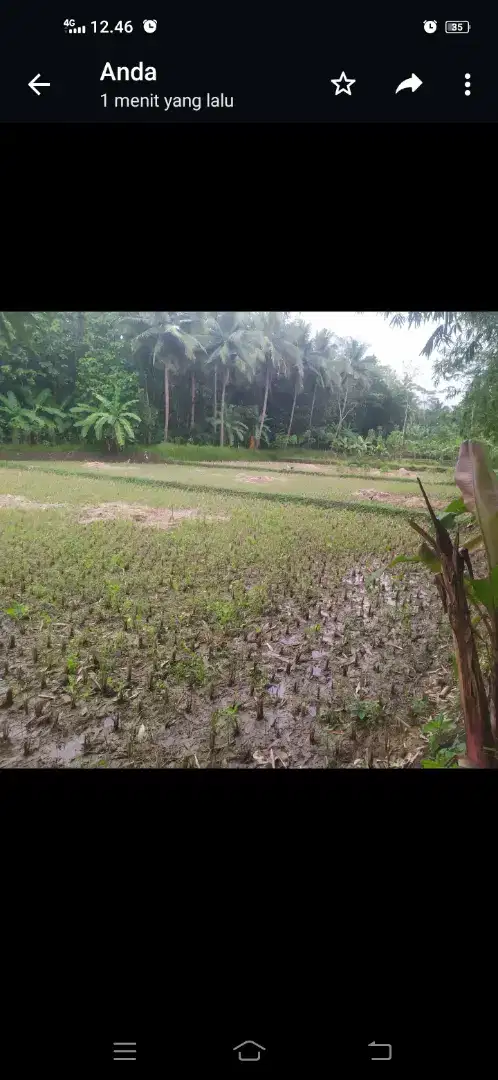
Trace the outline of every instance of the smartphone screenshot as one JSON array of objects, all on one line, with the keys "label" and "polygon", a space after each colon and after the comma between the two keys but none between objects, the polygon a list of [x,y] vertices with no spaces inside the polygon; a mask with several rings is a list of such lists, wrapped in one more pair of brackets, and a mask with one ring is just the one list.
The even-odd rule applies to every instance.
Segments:
[{"label": "smartphone screenshot", "polygon": [[[481,259],[474,203],[452,191],[455,173],[480,175],[479,138],[488,139],[487,180],[498,108],[498,13],[463,0],[386,10],[376,4],[243,5],[76,2],[27,6],[7,0],[0,15],[0,114],[5,170],[20,192],[3,206],[22,267],[16,292],[6,252],[0,329],[0,796],[11,787],[14,810],[2,813],[4,845],[17,824],[29,915],[24,921],[12,896],[20,877],[6,866],[3,956],[12,940],[20,991],[5,977],[13,1019],[4,1018],[3,1058],[36,1074],[44,1058],[64,1077],[75,1066],[86,1075],[213,1075],[396,1076],[466,1063],[468,1073],[493,1061],[493,1025],[468,1016],[468,985],[481,1005],[485,986],[469,978],[454,1011],[434,988],[438,972],[472,952],[489,958],[494,937],[478,907],[476,842],[461,839],[495,817],[475,809],[498,759],[498,316],[480,295],[462,311],[405,311],[432,299],[456,303],[444,274],[447,235],[471,234],[476,253],[458,264],[467,291]],[[458,890],[445,905],[434,887],[430,856],[443,876],[456,864],[477,895],[470,916]],[[79,875],[74,901],[65,882],[52,903],[56,932],[50,933],[38,906],[52,881],[51,864]],[[49,951],[37,991],[18,951],[33,952],[41,938]],[[465,789],[463,812],[448,810],[449,792]],[[420,237],[412,205],[421,206],[431,237]],[[194,301],[221,300],[224,310],[187,310]],[[93,875],[94,891],[77,917],[76,902]],[[365,214],[379,223],[380,241],[370,244]],[[431,291],[415,255],[440,278]],[[376,188],[392,191],[392,204],[378,210]],[[317,973],[301,977],[297,963],[311,957]],[[320,871],[325,879],[314,899],[307,883]],[[442,198],[430,190],[439,173],[448,181]],[[415,887],[428,880],[429,902],[418,901]],[[56,228],[68,246],[63,258],[56,256]],[[58,973],[66,956],[74,973],[66,980]],[[223,948],[237,973],[222,973]],[[303,882],[303,902],[285,875]],[[412,837],[404,806],[415,804]],[[133,972],[144,953],[148,975]],[[167,298],[178,310],[152,310]],[[36,877],[32,847],[44,862]],[[88,989],[79,973],[88,960]]]}]

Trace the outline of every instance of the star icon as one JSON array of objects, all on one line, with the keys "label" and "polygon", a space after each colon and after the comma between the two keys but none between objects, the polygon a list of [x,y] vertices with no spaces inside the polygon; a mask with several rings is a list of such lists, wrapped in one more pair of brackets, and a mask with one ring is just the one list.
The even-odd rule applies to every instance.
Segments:
[{"label": "star icon", "polygon": [[343,92],[351,96],[351,86],[357,81],[354,79],[348,79],[344,71],[338,79],[331,79],[330,81],[334,84],[336,88],[335,92],[335,96]]}]

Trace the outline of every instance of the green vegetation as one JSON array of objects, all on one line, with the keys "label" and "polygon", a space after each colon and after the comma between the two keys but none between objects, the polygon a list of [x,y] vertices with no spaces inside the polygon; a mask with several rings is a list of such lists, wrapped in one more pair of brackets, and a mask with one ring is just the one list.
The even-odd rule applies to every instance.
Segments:
[{"label": "green vegetation", "polygon": [[[323,330],[313,335],[305,319],[278,312],[0,312],[0,440],[7,446],[27,439],[30,446],[80,446],[82,436],[88,448],[115,450],[131,443],[172,459],[227,460],[244,449],[257,456],[309,460],[323,453],[379,462],[390,460],[454,461],[462,438],[477,437],[485,441],[494,461],[498,462],[497,391],[498,320],[495,313],[395,313],[393,325],[417,325],[433,316],[445,319],[424,350],[441,349],[434,366],[440,378],[458,378],[466,387],[465,399],[454,408],[442,405],[435,394],[418,385],[408,371],[402,379],[370,353],[366,344]],[[91,423],[82,423],[81,404],[87,405],[86,418],[95,417]],[[133,402],[133,416],[124,416]]]},{"label": "green vegetation", "polygon": [[137,404],[138,398],[123,403],[119,397],[119,391],[116,391],[112,399],[107,399],[97,392],[93,392],[100,405],[99,409],[92,405],[79,404],[71,409],[71,414],[76,415],[86,414],[83,418],[74,421],[74,426],[80,429],[84,439],[93,428],[97,442],[104,438],[110,451],[124,448],[126,441],[134,441],[134,431],[132,425],[132,420],[140,425],[141,418],[135,413],[130,411],[130,406]]},{"label": "green vegetation", "polygon": [[462,738],[462,730],[456,721],[452,718],[440,713],[422,726],[422,733],[427,741],[427,757],[422,759],[421,764],[423,768],[458,768],[458,759],[465,751],[465,742]]},{"label": "green vegetation", "polygon": [[[342,503],[358,502],[368,504],[368,497],[361,494],[365,490],[372,494],[377,491],[395,496],[389,506],[403,510],[405,501],[415,497],[422,512],[423,504],[415,480],[371,477],[367,474],[349,476],[294,473],[274,469],[262,475],[249,470],[219,469],[171,465],[129,465],[109,464],[102,468],[92,469],[84,463],[66,462],[36,462],[30,463],[0,462],[0,478],[5,471],[16,476],[19,472],[55,474],[62,476],[81,475],[107,484],[111,477],[116,477],[123,487],[127,485],[138,490],[152,486],[167,489],[173,487],[202,493],[206,488],[229,494],[236,492],[242,497],[252,499],[259,497],[271,502],[299,501],[310,505],[317,504],[332,506]],[[428,490],[435,499],[448,501],[455,487],[435,477],[427,480]],[[12,493],[16,490],[12,485],[15,481],[8,480],[3,482]],[[38,482],[35,477],[30,483],[30,490],[36,492]],[[417,513],[417,507],[407,506],[406,511]],[[382,513],[382,504],[376,503],[374,508]]]},{"label": "green vegetation", "polygon": [[[484,446],[477,442],[467,441],[461,445],[455,476],[463,497],[452,500],[443,513],[437,516],[420,479],[419,483],[429,514],[429,533],[419,522],[411,521],[411,526],[422,539],[416,555],[398,555],[391,566],[404,562],[422,564],[433,574],[442,605],[451,627],[455,649],[455,666],[458,677],[465,728],[467,762],[471,767],[498,768],[498,742],[495,719],[498,714],[498,480],[487,459]],[[485,551],[485,574],[477,578],[472,564],[471,553]]]}]

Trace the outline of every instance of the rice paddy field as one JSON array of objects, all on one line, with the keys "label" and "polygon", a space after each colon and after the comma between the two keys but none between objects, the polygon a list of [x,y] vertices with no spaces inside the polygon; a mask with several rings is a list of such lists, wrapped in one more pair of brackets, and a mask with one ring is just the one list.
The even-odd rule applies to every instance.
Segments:
[{"label": "rice paddy field", "polygon": [[[99,461],[0,461],[0,767],[39,768],[415,768],[426,750],[422,726],[442,709],[458,709],[449,635],[430,576],[419,566],[389,566],[396,554],[413,552],[418,544],[407,518],[425,514],[415,475],[409,471],[295,463],[128,464]],[[420,474],[434,505],[444,507],[456,494],[450,469]]]}]

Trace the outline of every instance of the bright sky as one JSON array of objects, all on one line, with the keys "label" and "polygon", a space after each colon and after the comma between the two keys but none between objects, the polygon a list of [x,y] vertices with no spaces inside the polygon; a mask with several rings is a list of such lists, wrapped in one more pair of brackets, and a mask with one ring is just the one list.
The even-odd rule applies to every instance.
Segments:
[{"label": "bright sky", "polygon": [[[402,378],[405,364],[412,366],[414,380],[428,390],[435,388],[432,372],[432,360],[419,355],[421,351],[437,323],[428,323],[419,328],[405,329],[391,328],[389,322],[380,314],[370,312],[362,314],[351,312],[305,312],[298,313],[312,325],[313,330],[330,329],[341,337],[352,337],[367,344],[380,363],[390,366]],[[441,400],[445,402],[444,382],[437,389],[437,393]]]}]

